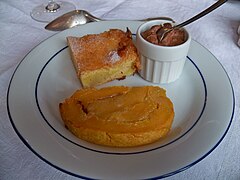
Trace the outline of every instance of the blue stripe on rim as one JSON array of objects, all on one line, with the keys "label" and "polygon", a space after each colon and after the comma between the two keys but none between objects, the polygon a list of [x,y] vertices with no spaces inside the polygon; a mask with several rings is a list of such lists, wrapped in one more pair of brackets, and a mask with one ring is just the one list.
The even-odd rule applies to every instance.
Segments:
[{"label": "blue stripe on rim", "polygon": [[[82,176],[78,174],[73,173],[64,169],[53,164],[49,161],[36,152],[27,141],[20,133],[14,123],[14,121],[12,118],[9,105],[9,95],[12,82],[17,70],[25,58],[18,64],[12,76],[8,87],[7,94],[7,110],[10,121],[16,133],[22,141],[35,155],[48,164],[57,169],[63,172],[76,177],[84,179],[89,179],[89,180],[93,179],[93,178]],[[229,81],[232,91],[233,105],[232,114],[228,125],[224,133],[215,146],[214,146],[205,154],[201,157],[195,161],[186,166],[174,171],[160,176],[152,177],[154,179],[160,179],[174,175],[175,175],[191,167],[199,162],[209,155],[222,141],[226,135],[232,123],[235,111],[235,99],[234,90],[230,79],[226,71],[220,62],[216,59],[216,61],[220,64],[224,71]],[[193,62],[189,57],[188,57],[191,62]]]},{"label": "blue stripe on rim", "polygon": [[66,137],[59,132],[50,124],[48,120],[45,116],[41,109],[38,99],[38,87],[41,76],[44,71],[44,70],[51,61],[64,50],[69,47],[67,46],[61,49],[52,56],[45,64],[42,68],[39,74],[36,82],[35,91],[35,97],[37,106],[40,113],[42,117],[48,125],[53,130],[60,136],[66,140],[70,142],[75,145],[88,150],[100,153],[109,154],[120,155],[124,155],[137,154],[144,153],[159,149],[169,145],[175,142],[183,137],[191,131],[191,130],[197,123],[201,117],[204,111],[206,105],[207,99],[207,90],[205,81],[203,76],[200,70],[194,62],[188,57],[187,56],[188,59],[194,66],[197,70],[199,74],[200,75],[204,86],[204,90],[205,94],[203,106],[201,112],[199,116],[191,127],[183,134],[179,137],[170,142],[165,144],[158,147],[152,148],[151,149],[134,152],[113,152],[103,151],[86,147],[71,140]]}]

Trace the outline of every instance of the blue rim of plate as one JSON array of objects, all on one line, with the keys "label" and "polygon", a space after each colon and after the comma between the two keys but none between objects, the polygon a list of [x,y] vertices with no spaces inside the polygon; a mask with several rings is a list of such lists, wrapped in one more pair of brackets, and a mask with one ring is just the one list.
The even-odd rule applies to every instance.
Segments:
[{"label": "blue rim of plate", "polygon": [[[73,173],[62,168],[52,163],[48,160],[43,157],[37,152],[31,146],[18,130],[14,123],[14,121],[12,118],[9,105],[9,96],[10,90],[14,76],[15,76],[16,72],[21,64],[24,60],[25,58],[31,51],[19,62],[19,63],[15,69],[11,78],[9,84],[7,91],[7,110],[10,121],[15,132],[21,140],[35,155],[46,163],[59,170],[65,173],[73,176],[76,177],[84,179],[95,179],[93,178],[92,178]],[[221,138],[216,143],[212,148],[201,157],[189,164],[172,172],[164,174],[159,176],[154,177],[150,177],[148,178],[155,179],[160,179],[175,175],[193,166],[202,160],[210,154],[222,141],[226,135],[232,123],[235,111],[235,96],[233,86],[229,77],[225,69],[222,64],[221,64],[217,58],[214,58],[219,64],[224,71],[226,76],[227,76],[232,92],[232,98],[233,102],[232,111],[228,126],[226,128]],[[214,56],[210,51],[207,52]],[[203,48],[207,50],[206,48],[201,45]],[[33,49],[38,46],[38,45],[33,48]]]},{"label": "blue rim of plate", "polygon": [[171,144],[177,141],[182,138],[190,132],[195,126],[200,119],[205,109],[207,100],[207,88],[204,77],[203,76],[200,70],[191,58],[187,57],[187,60],[189,60],[197,70],[201,78],[203,84],[204,90],[204,100],[201,111],[199,115],[196,119],[192,126],[185,132],[182,135],[171,141],[158,147],[153,148],[146,150],[139,151],[133,152],[115,152],[103,151],[95,149],[90,148],[77,143],[71,140],[63,135],[53,127],[44,114],[40,106],[38,98],[38,87],[41,76],[48,64],[58,55],[64,50],[69,47],[67,46],[58,51],[50,58],[48,60],[44,65],[38,75],[37,80],[35,86],[35,99],[37,106],[39,112],[44,120],[51,129],[60,136],[69,142],[75,145],[80,147],[94,152],[106,154],[121,155],[127,155],[144,153],[156,150],[162,148]]}]

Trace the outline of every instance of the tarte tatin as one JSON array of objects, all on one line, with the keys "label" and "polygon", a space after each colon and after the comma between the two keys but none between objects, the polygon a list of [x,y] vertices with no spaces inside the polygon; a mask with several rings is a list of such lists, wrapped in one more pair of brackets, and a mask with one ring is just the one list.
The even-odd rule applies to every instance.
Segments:
[{"label": "tarte tatin", "polygon": [[166,95],[166,91],[158,86],[128,87],[122,86],[114,86],[112,87],[106,87],[101,89],[89,88],[77,90],[74,94],[59,105],[61,116],[66,126],[74,135],[83,140],[96,144],[115,147],[128,147],[144,145],[157,141],[167,135],[171,128],[174,116],[174,111],[173,104],[170,99]]}]

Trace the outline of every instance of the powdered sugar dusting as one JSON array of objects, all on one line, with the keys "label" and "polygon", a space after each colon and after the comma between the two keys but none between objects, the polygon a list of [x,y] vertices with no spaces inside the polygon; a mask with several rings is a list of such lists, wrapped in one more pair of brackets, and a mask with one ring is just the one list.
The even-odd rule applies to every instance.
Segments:
[{"label": "powdered sugar dusting", "polygon": [[82,49],[80,45],[79,47],[80,39],[72,37],[68,37],[69,41],[69,44],[73,54],[77,55],[77,54],[81,53]]},{"label": "powdered sugar dusting", "polygon": [[109,58],[108,59],[109,62],[113,64],[120,60],[120,56],[118,55],[117,51],[111,51],[108,55]]}]

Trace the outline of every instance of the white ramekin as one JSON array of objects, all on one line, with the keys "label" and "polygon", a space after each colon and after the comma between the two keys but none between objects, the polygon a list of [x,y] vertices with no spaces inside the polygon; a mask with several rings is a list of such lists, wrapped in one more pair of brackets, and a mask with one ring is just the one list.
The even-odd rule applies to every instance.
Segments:
[{"label": "white ramekin", "polygon": [[136,44],[140,58],[141,62],[142,68],[139,72],[140,76],[144,79],[153,83],[169,83],[174,81],[178,79],[182,72],[185,63],[189,48],[190,44],[191,38],[190,34],[185,30],[187,39],[184,43],[176,46],[161,46],[153,44],[145,40],[140,34],[150,28],[154,25],[159,25],[165,23],[171,23],[170,21],[162,20],[152,20],[154,21],[149,21],[143,24],[138,28],[136,38]]}]

